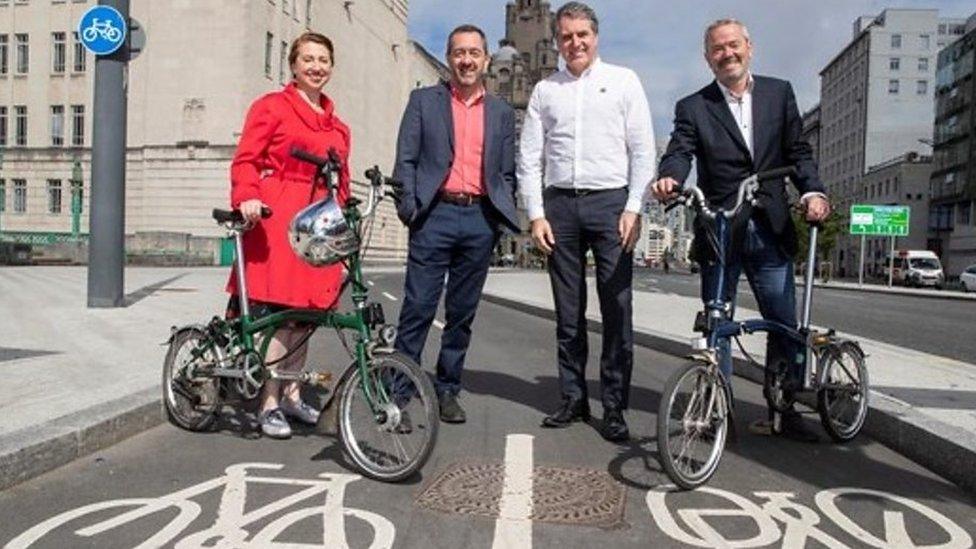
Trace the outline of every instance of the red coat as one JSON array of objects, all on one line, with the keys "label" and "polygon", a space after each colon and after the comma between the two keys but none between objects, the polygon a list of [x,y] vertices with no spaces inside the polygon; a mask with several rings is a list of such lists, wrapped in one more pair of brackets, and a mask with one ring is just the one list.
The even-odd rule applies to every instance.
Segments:
[{"label": "red coat", "polygon": [[[323,157],[334,146],[342,160],[343,168],[337,195],[343,205],[349,195],[349,172],[350,130],[334,113],[334,103],[323,94],[319,101],[325,113],[317,114],[300,95],[294,84],[290,84],[281,91],[269,93],[255,101],[249,110],[231,168],[231,207],[236,208],[242,201],[258,198],[272,209],[272,215],[244,234],[245,272],[249,299],[304,308],[331,308],[336,304],[342,275],[342,265],[312,267],[295,255],[288,240],[288,227],[294,215],[309,204],[311,178],[316,169],[313,165],[292,158],[288,152],[296,146]],[[236,294],[237,282],[233,272],[226,290]],[[315,201],[325,196],[324,185],[318,184],[315,191]]]}]

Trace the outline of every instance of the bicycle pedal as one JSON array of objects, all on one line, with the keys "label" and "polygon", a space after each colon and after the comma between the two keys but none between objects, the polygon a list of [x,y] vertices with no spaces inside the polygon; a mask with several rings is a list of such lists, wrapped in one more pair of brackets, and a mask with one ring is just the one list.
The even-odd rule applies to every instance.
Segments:
[{"label": "bicycle pedal", "polygon": [[333,378],[332,372],[308,372],[304,379],[305,383],[323,388],[329,388]]}]

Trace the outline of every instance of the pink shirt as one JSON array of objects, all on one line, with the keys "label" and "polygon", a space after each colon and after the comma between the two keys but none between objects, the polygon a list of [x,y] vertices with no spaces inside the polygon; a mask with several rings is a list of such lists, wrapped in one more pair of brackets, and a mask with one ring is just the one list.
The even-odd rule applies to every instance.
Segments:
[{"label": "pink shirt", "polygon": [[462,99],[457,90],[451,86],[451,100],[454,134],[454,160],[442,189],[447,192],[480,195],[486,194],[483,179],[484,110],[484,89],[466,102]]}]

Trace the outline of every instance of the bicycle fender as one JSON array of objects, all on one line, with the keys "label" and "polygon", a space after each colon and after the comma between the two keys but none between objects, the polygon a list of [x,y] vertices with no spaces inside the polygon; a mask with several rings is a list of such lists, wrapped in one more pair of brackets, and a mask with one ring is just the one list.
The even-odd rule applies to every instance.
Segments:
[{"label": "bicycle fender", "polygon": [[175,326],[171,326],[171,332],[166,341],[159,344],[162,346],[166,346],[171,344],[176,337],[183,332],[197,330],[195,331],[206,332],[206,326],[199,324],[191,324],[179,327]]}]

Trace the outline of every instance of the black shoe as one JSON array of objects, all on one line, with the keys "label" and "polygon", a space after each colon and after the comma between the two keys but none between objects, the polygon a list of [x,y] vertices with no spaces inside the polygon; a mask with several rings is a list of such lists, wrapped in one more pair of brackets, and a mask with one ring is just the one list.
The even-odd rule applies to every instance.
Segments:
[{"label": "black shoe", "polygon": [[447,423],[465,423],[466,419],[466,414],[459,404],[457,395],[446,393],[440,396],[440,420]]},{"label": "black shoe", "polygon": [[543,419],[542,426],[549,428],[561,428],[566,427],[577,421],[586,421],[590,419],[590,412],[588,403],[586,399],[564,399],[563,405],[557,411]]},{"label": "black shoe", "polygon": [[814,432],[808,428],[803,420],[802,415],[794,410],[791,410],[782,414],[780,428],[778,435],[790,439],[802,442],[813,443],[819,442],[819,436]]},{"label": "black shoe", "polygon": [[609,408],[605,410],[601,434],[607,441],[618,442],[629,440],[629,431],[622,413],[619,409]]}]

